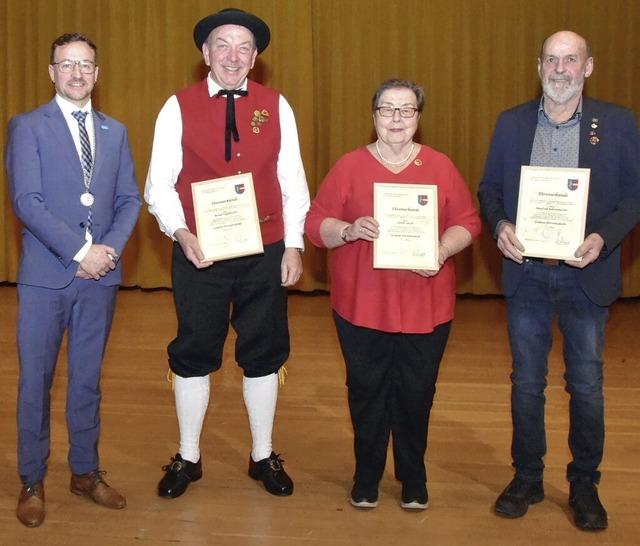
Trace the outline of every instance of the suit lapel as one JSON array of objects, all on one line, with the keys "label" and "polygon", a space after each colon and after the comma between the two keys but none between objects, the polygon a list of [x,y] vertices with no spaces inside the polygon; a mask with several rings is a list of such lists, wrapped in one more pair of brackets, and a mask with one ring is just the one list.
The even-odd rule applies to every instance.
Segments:
[{"label": "suit lapel", "polygon": [[105,159],[105,153],[107,140],[109,139],[110,133],[110,127],[106,118],[102,113],[94,109],[92,109],[95,135],[95,145],[96,149],[94,155],[94,181]]},{"label": "suit lapel", "polygon": [[82,168],[79,156],[72,136],[67,123],[62,112],[55,101],[54,98],[50,103],[44,114],[48,125],[54,136],[53,142],[59,143],[62,158],[69,163],[71,171],[75,170],[77,175],[82,177]]},{"label": "suit lapel", "polygon": [[600,110],[597,105],[587,98],[583,98],[583,113],[581,122],[580,135],[579,167],[590,168],[596,164],[598,151],[602,145],[601,142],[604,119]]},{"label": "suit lapel", "polygon": [[519,151],[520,156],[519,161],[520,165],[530,165],[531,161],[531,154],[538,122],[538,115],[539,101],[533,101],[529,103],[530,107],[524,113],[520,120],[521,123],[519,129],[520,135],[518,135],[517,140],[520,146]]}]

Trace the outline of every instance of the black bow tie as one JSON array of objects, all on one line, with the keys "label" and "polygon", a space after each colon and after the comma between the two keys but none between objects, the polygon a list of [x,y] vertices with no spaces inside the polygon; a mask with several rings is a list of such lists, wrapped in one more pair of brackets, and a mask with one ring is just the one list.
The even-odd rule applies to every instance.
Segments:
[{"label": "black bow tie", "polygon": [[239,137],[235,117],[235,109],[234,104],[235,100],[234,95],[244,96],[248,96],[248,91],[239,89],[233,90],[222,89],[217,93],[217,97],[226,96],[227,99],[225,134],[225,159],[228,163],[231,159],[231,135],[233,135],[234,141],[239,142]]}]

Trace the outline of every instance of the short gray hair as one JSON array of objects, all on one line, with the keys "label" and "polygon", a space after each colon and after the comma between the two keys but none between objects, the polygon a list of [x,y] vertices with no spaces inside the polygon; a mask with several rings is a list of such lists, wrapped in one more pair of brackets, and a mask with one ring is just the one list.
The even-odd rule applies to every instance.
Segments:
[{"label": "short gray hair", "polygon": [[399,88],[407,88],[414,92],[417,100],[417,108],[419,113],[421,113],[423,109],[425,96],[424,89],[413,81],[404,79],[388,79],[381,83],[375,92],[372,99],[372,112],[374,114],[379,105],[379,101],[382,94],[387,90]]}]

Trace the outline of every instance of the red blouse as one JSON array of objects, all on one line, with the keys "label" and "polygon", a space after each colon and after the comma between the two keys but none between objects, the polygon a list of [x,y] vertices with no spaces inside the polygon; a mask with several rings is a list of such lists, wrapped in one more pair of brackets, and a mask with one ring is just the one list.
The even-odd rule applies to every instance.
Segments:
[{"label": "red blouse", "polygon": [[[409,271],[373,269],[373,244],[360,239],[334,249],[331,256],[331,301],[333,309],[343,318],[356,325],[388,332],[417,333],[430,333],[437,326],[453,319],[455,302],[455,275],[453,259],[448,259],[435,277],[425,278]],[[416,159],[399,173],[393,173],[379,163],[364,146],[342,157],[329,172],[321,186],[307,216],[305,227],[306,234],[316,246],[325,247],[320,234],[320,226],[325,219],[332,217],[352,223],[361,216],[373,216],[373,183],[378,182],[438,185],[438,222],[439,236],[450,226],[460,226],[468,230],[474,239],[480,233],[481,223],[467,186],[452,162],[446,155],[422,145]]]}]

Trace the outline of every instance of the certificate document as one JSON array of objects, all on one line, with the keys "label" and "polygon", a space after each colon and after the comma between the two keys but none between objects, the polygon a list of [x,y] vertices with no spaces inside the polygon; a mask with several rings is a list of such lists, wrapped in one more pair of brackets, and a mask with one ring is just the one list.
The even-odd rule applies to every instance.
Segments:
[{"label": "certificate document", "polygon": [[584,236],[589,189],[590,169],[578,168],[558,168],[523,166],[521,172],[516,228],[516,235],[524,247],[523,256],[568,260],[577,260],[574,256],[574,252],[584,240]]},{"label": "certificate document", "polygon": [[403,269],[438,270],[438,209],[437,186],[431,185],[397,184],[391,183],[374,183],[374,216],[379,223],[380,234],[378,239],[374,240],[374,269]]},{"label": "certificate document", "polygon": [[262,253],[263,247],[251,172],[239,175],[191,183],[198,240],[205,257],[203,261],[220,261],[237,257]]}]

